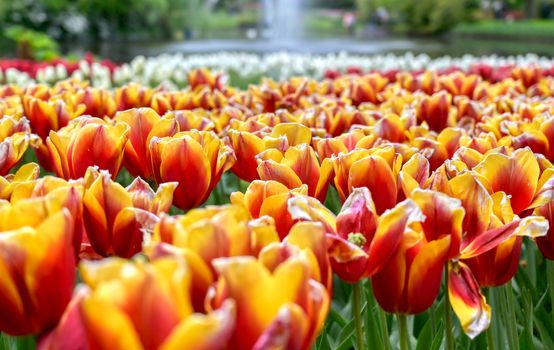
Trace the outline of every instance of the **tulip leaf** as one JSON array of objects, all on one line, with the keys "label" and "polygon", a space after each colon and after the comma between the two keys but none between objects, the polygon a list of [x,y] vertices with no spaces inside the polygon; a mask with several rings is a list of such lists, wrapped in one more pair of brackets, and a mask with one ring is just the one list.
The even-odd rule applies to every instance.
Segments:
[{"label": "tulip leaf", "polygon": [[438,350],[440,347],[443,341],[444,331],[444,326],[442,322],[442,321],[438,323],[434,338],[430,348],[428,349],[433,350]]},{"label": "tulip leaf", "polygon": [[425,324],[422,329],[418,336],[417,341],[416,350],[439,350],[444,334],[444,330],[442,321],[438,321],[436,325],[435,324],[436,329],[433,336],[433,326],[430,318]]},{"label": "tulip leaf", "polygon": [[328,333],[327,332],[327,324],[318,338],[314,346],[313,347],[314,350],[330,350],[332,349]]},{"label": "tulip leaf", "polygon": [[345,326],[347,322],[346,321],[340,314],[340,313],[336,311],[334,307],[331,307],[328,314],[328,320],[331,321],[335,322],[336,324],[342,328]]},{"label": "tulip leaf", "polygon": [[531,295],[528,289],[523,289],[521,295],[523,302],[523,314],[525,319],[523,321],[523,329],[522,336],[520,339],[520,347],[523,349],[530,349],[534,348],[533,343],[533,308]]},{"label": "tulip leaf", "polygon": [[347,323],[345,327],[340,331],[337,342],[338,344],[336,348],[334,349],[339,350],[344,350],[349,349],[353,346],[352,341],[354,339],[354,335],[355,325],[354,319],[351,320],[351,321]]},{"label": "tulip leaf", "polygon": [[534,322],[540,335],[541,341],[547,349],[554,349],[554,342],[550,335],[554,333],[552,330],[552,326],[549,319],[549,315],[542,309],[535,313]]}]

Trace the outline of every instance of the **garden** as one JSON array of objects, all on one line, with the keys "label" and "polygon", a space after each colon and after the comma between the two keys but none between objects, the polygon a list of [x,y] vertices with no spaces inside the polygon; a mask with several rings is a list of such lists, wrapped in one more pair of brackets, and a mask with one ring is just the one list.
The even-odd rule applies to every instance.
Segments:
[{"label": "garden", "polygon": [[[550,1],[523,2],[435,1],[305,1],[208,1],[140,0],[133,6],[101,0],[32,0],[12,3],[0,1],[0,18],[5,52],[0,59],[0,350],[354,350],[554,349],[554,58],[533,47],[550,37]],[[526,50],[483,55],[480,48],[460,54],[442,45],[438,51],[425,49],[449,38],[484,36]],[[99,48],[105,44],[121,46],[112,56]],[[199,49],[210,47],[238,47],[230,51]],[[147,36],[148,49],[139,43]]]}]

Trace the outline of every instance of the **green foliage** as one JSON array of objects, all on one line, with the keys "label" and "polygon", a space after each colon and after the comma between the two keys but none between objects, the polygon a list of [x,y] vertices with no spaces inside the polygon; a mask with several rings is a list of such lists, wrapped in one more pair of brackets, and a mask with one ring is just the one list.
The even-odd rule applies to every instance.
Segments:
[{"label": "green foliage", "polygon": [[452,28],[458,23],[464,19],[463,15],[465,7],[465,0],[414,0],[409,2],[406,12],[406,22],[411,29],[420,34],[433,34],[445,32]]},{"label": "green foliage", "polygon": [[38,60],[50,60],[60,56],[58,45],[51,37],[46,34],[42,33],[19,26],[11,26],[4,31],[4,36],[16,42],[19,57]]},{"label": "green foliage", "polygon": [[451,29],[458,23],[466,19],[471,14],[470,5],[471,0],[357,0],[358,9],[362,19],[370,18],[373,13],[380,7],[387,9],[395,23],[393,23],[399,27],[404,31],[410,34],[427,35],[443,33]]},{"label": "green foliage", "polygon": [[544,20],[530,20],[510,22],[502,20],[485,20],[473,23],[460,23],[452,32],[459,34],[479,36],[484,35],[519,37],[554,38],[554,21]]}]

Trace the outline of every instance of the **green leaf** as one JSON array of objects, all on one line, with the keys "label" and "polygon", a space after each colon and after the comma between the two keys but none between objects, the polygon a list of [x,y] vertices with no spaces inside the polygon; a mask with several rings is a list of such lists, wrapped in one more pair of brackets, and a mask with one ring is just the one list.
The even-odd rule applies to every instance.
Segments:
[{"label": "green leaf", "polygon": [[425,324],[422,329],[418,336],[417,341],[416,350],[428,350],[431,346],[433,342],[433,326],[431,320],[429,319]]},{"label": "green leaf", "polygon": [[554,342],[552,338],[551,339],[551,334],[554,334],[551,323],[550,324],[549,315],[542,309],[535,313],[534,321],[540,336],[542,344],[544,344],[545,348],[550,349],[554,349]]},{"label": "green leaf", "polygon": [[441,320],[437,325],[437,329],[429,350],[439,350],[441,345],[443,341],[444,333],[444,325]]},{"label": "green leaf", "polygon": [[345,327],[344,326],[339,335],[337,340],[338,346],[334,349],[339,350],[344,350],[349,349],[353,346],[352,341],[354,338],[354,332],[355,326],[354,319],[351,320],[351,321],[347,323]]}]

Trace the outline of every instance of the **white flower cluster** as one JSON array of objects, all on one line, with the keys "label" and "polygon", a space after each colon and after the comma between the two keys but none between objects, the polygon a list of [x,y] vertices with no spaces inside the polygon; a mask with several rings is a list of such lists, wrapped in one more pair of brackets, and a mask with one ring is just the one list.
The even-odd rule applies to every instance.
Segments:
[{"label": "white flower cluster", "polygon": [[[306,76],[314,78],[322,78],[327,70],[345,71],[349,67],[356,67],[364,71],[374,70],[385,71],[396,69],[410,71],[423,69],[440,70],[455,66],[464,70],[479,62],[493,66],[516,65],[526,66],[532,64],[547,68],[553,67],[554,59],[531,54],[505,57],[493,55],[480,57],[469,55],[458,57],[445,56],[438,58],[432,58],[428,55],[407,53],[403,55],[386,54],[369,56],[348,54],[344,52],[333,54],[320,55],[280,52],[262,55],[248,53],[222,52],[221,53],[189,55],[177,54],[165,54],[155,57],[138,56],[131,61],[116,68],[112,75],[107,67],[97,63],[90,64],[85,61],[80,62],[79,69],[72,73],[71,77],[90,80],[93,86],[108,88],[134,82],[152,86],[163,84],[174,86],[186,86],[186,73],[192,69],[204,67],[227,74],[232,78],[236,78],[246,81],[255,81],[263,76],[279,80],[283,80],[295,76]],[[35,82],[52,83],[69,77],[64,65],[46,66],[37,72],[36,80],[31,79],[28,74],[12,69],[0,72],[0,83],[14,83],[24,86]]]}]

